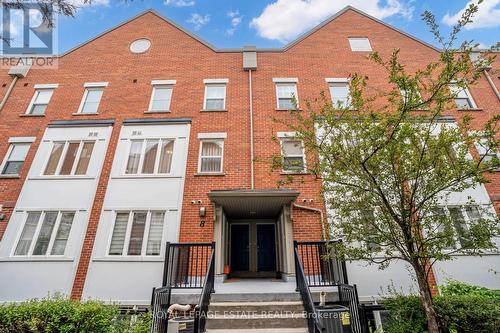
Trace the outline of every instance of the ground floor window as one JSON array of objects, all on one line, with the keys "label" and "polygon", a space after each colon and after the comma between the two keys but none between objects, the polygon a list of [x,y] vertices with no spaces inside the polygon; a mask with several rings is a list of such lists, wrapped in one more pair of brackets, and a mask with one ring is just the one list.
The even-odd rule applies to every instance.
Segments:
[{"label": "ground floor window", "polygon": [[122,256],[151,256],[155,256],[160,255],[165,217],[165,211],[145,211],[120,211],[116,212],[111,242],[109,248],[109,255]]}]

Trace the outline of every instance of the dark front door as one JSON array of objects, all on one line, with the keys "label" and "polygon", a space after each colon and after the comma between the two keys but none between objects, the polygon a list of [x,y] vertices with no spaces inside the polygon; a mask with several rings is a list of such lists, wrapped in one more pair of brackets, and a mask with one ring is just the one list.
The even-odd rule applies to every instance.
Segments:
[{"label": "dark front door", "polygon": [[272,272],[276,271],[276,254],[275,231],[275,224],[257,224],[257,258],[258,256],[257,265],[257,270],[260,272]]},{"label": "dark front door", "polygon": [[249,271],[250,255],[250,248],[249,239],[250,233],[249,224],[231,224],[231,271]]}]

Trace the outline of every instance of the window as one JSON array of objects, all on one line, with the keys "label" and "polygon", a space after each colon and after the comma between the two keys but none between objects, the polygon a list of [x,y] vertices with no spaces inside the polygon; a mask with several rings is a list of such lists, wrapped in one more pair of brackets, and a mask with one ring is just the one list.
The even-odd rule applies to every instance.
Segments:
[{"label": "window", "polygon": [[27,215],[25,223],[20,237],[17,243],[14,254],[16,256],[41,256],[64,255],[75,214],[73,211],[29,211]]},{"label": "window", "polygon": [[[451,219],[453,228],[456,232],[458,237],[457,244],[452,244],[447,248],[452,249],[456,249],[459,243],[462,247],[467,247],[467,239],[469,235],[469,224],[476,222],[482,218],[481,213],[479,206],[475,205],[469,205],[467,206],[457,206],[437,207],[433,210],[435,215],[443,216],[447,216]],[[438,230],[442,232],[444,231],[444,226],[439,226]]]},{"label": "window", "polygon": [[372,48],[368,38],[364,37],[349,37],[348,40],[352,51],[355,52],[371,52]]},{"label": "window", "polygon": [[405,104],[412,103],[421,103],[422,101],[421,95],[420,94],[418,90],[406,89],[400,89],[400,91],[402,99]]},{"label": "window", "polygon": [[125,170],[125,174],[167,174],[171,173],[171,169],[174,145],[174,139],[141,139],[139,140],[131,140],[129,153]]},{"label": "window", "polygon": [[305,158],[304,154],[303,145],[300,140],[287,139],[283,139],[281,142],[282,153],[283,159],[283,171],[288,172],[305,172]]},{"label": "window", "polygon": [[198,172],[203,173],[221,173],[223,170],[223,153],[224,141],[220,139],[205,139],[201,141],[200,147],[199,168]]},{"label": "window", "polygon": [[104,87],[86,87],[84,94],[78,113],[89,114],[93,114],[97,113],[100,101],[102,97],[104,91]]},{"label": "window", "polygon": [[[276,85],[277,108],[281,110],[289,110],[296,109],[298,106],[298,101],[297,86],[295,82],[284,83],[278,82]],[[294,105],[294,99],[297,104],[297,105]]]},{"label": "window", "polygon": [[332,101],[333,107],[350,107],[350,95],[349,84],[348,79],[326,79],[329,85],[329,89]]},{"label": "window", "polygon": [[462,88],[456,85],[450,85],[450,90],[454,98],[454,100],[458,109],[473,109],[477,108],[475,103],[468,89],[466,88]]},{"label": "window", "polygon": [[203,109],[209,111],[225,110],[226,86],[226,84],[222,83],[209,83],[211,84],[206,84],[205,89],[205,96],[204,105]]},{"label": "window", "polygon": [[1,175],[19,175],[22,166],[24,162],[30,146],[30,143],[25,143],[19,142],[17,143],[11,143],[6,155],[4,162],[1,169]]},{"label": "window", "polygon": [[475,143],[476,148],[480,157],[481,158],[486,162],[490,162],[496,157],[500,158],[500,152],[490,149],[490,143],[489,145],[487,138],[483,138],[481,139]]},{"label": "window", "polygon": [[149,108],[149,112],[166,112],[170,111],[170,106],[172,94],[173,87],[170,85],[154,85],[150,103]]},{"label": "window", "polygon": [[52,149],[43,174],[46,175],[86,175],[95,143],[94,141],[67,141],[65,142],[53,142]]},{"label": "window", "polygon": [[29,106],[26,114],[35,115],[44,115],[53,93],[54,89],[43,88],[45,89],[39,89],[35,90],[35,93]]},{"label": "window", "polygon": [[110,245],[108,255],[117,255],[121,256],[126,255],[130,256],[151,255],[156,256],[160,255],[162,240],[165,215],[165,211],[132,211],[128,212],[117,212]]}]

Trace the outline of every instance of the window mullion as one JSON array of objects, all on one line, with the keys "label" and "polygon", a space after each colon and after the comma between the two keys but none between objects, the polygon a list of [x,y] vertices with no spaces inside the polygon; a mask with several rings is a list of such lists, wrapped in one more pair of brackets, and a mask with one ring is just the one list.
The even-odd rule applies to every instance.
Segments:
[{"label": "window mullion", "polygon": [[32,239],[29,250],[28,249],[27,255],[30,256],[32,255],[35,245],[38,239],[39,233],[40,233],[44,218],[45,218],[45,211],[41,211],[41,213],[39,219],[37,223],[37,226]]},{"label": "window mullion", "polygon": [[64,145],[63,150],[59,158],[59,160],[54,175],[59,175],[61,169],[65,159],[67,152],[69,148],[69,141],[65,141]]},{"label": "window mullion", "polygon": [[128,254],[129,244],[131,235],[131,231],[133,222],[134,211],[130,211],[129,214],[129,218],[127,224],[126,232],[124,242],[124,246],[122,254],[123,256],[127,256]]},{"label": "window mullion", "polygon": [[138,174],[143,174],[142,170],[145,156],[145,154],[147,147],[147,139],[143,139],[143,141],[141,149],[141,153],[140,157],[139,162],[137,173]]},{"label": "window mullion", "polygon": [[149,240],[149,231],[151,223],[152,213],[153,212],[149,211],[147,213],[144,231],[143,236],[143,241],[141,251],[141,256],[147,255],[146,254],[147,248],[147,244]]},{"label": "window mullion", "polygon": [[159,169],[160,159],[162,148],[163,141],[166,139],[158,139],[158,146],[155,158],[155,162],[153,172],[153,174],[159,174]]},{"label": "window mullion", "polygon": [[77,152],[75,156],[75,160],[74,160],[70,174],[73,175],[75,174],[78,163],[79,165],[79,160],[83,149],[84,143],[84,141],[80,141],[79,148],[78,146]]}]

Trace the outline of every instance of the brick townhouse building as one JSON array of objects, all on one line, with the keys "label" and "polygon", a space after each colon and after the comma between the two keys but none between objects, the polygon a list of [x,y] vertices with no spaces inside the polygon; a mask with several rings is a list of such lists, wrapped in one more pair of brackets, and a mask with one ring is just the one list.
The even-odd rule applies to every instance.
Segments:
[{"label": "brick townhouse building", "polygon": [[[314,241],[324,239],[321,219],[327,212],[321,196],[321,182],[293,167],[282,171],[270,171],[271,156],[282,151],[272,137],[280,139],[285,160],[307,162],[308,158],[293,140],[293,134],[271,118],[286,118],[292,93],[298,97],[299,106],[324,91],[337,101],[347,97],[348,77],[354,72],[366,74],[370,87],[388,88],[384,72],[365,56],[374,49],[384,57],[397,47],[408,71],[417,70],[439,55],[440,50],[349,6],[293,42],[280,49],[218,49],[152,11],[147,11],[58,57],[58,68],[51,70],[32,69],[20,76],[2,70],[0,93],[4,101],[0,114],[0,205],[3,218],[0,222],[0,302],[17,301],[59,292],[77,299],[95,298],[132,305],[150,304],[151,288],[161,285],[166,242],[215,242],[216,263],[215,272],[220,279],[230,271],[242,277],[276,277],[286,281],[294,278],[293,240]],[[462,92],[457,100],[458,109],[448,114],[457,120],[465,114],[473,114],[473,126],[479,128],[491,115],[500,113],[499,76],[486,72],[474,87]],[[378,299],[381,288],[391,284],[408,292],[413,283],[404,265],[395,264],[383,271],[359,262],[347,263],[349,280],[357,285],[361,299],[368,301]],[[500,278],[490,271],[500,266],[500,256],[492,254],[479,258],[462,256],[450,262],[436,264],[434,274],[438,284],[450,277],[500,290]],[[479,204],[500,206],[500,173],[488,174],[492,182],[468,193],[457,194],[445,210],[466,223],[470,212],[464,205],[471,194]],[[302,180],[278,189],[277,182],[289,173]]]}]

